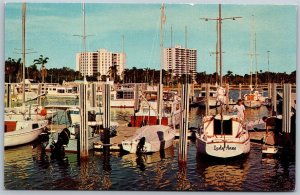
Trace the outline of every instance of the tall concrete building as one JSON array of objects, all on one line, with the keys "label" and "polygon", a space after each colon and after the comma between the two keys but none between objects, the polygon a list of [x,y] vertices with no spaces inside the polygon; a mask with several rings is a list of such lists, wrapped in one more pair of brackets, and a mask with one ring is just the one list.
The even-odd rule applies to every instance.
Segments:
[{"label": "tall concrete building", "polygon": [[116,53],[110,52],[106,49],[100,49],[95,52],[85,52],[77,53],[76,56],[76,70],[81,72],[80,73],[83,75],[91,76],[96,74],[99,73],[102,75],[107,75],[109,74],[109,70],[111,66],[116,65],[117,67],[117,73],[120,77],[121,76],[126,66],[126,54],[124,53]]},{"label": "tall concrete building", "polygon": [[164,62],[165,68],[167,71],[171,70],[173,74],[173,76],[178,75],[176,76],[181,76],[184,74],[191,74],[193,79],[195,78],[197,69],[197,50],[195,49],[182,48],[181,46],[174,46],[176,47],[169,48],[165,48],[164,51]]}]

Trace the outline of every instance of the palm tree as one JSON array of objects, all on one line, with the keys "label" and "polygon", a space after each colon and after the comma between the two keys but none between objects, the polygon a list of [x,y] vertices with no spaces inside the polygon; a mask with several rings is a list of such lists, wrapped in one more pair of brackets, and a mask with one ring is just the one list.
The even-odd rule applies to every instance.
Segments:
[{"label": "palm tree", "polygon": [[[19,77],[20,76],[19,71],[21,66],[21,58],[18,59],[17,61],[15,59],[12,59],[12,58],[8,58],[8,60],[5,61],[5,74],[8,75],[8,81],[10,83],[12,82],[12,75],[17,75],[17,77]],[[17,80],[17,78],[14,78],[13,80],[16,81]],[[20,78],[18,78],[20,80]]]},{"label": "palm tree", "polygon": [[109,78],[115,81],[117,80],[116,76],[117,78],[118,66],[119,65],[112,65],[113,66],[110,66],[108,71],[107,74],[111,77]]},{"label": "palm tree", "polygon": [[42,83],[44,83],[44,79],[47,75],[47,71],[45,67],[45,64],[48,62],[49,58],[47,57],[43,58],[43,55],[40,55],[40,58],[34,60],[34,65],[41,65],[41,71],[42,79]]}]

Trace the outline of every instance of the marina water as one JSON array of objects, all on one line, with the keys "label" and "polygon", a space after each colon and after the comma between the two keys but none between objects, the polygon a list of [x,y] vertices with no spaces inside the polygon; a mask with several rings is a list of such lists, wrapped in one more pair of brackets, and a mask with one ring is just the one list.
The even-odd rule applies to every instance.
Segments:
[{"label": "marina water", "polygon": [[[42,153],[38,148],[32,149],[31,145],[27,145],[9,149],[4,151],[4,182],[6,189],[21,190],[169,190],[225,191],[290,191],[295,189],[295,156],[286,153],[273,157],[263,157],[261,150],[262,144],[258,143],[251,143],[251,149],[250,154],[241,158],[231,159],[211,159],[197,154],[196,149],[195,142],[191,140],[188,143],[188,157],[186,169],[178,166],[178,141],[175,140],[173,147],[169,148],[163,152],[159,152],[147,155],[125,154],[118,152],[113,152],[108,156],[103,156],[103,152],[90,152],[88,161],[84,162],[79,162],[76,154],[67,153],[65,160],[51,160],[50,153]],[[190,113],[190,126],[196,127],[200,125],[201,118],[205,112],[205,108],[191,108]],[[247,120],[252,120],[267,116],[270,111],[264,106],[258,109],[247,109],[246,114]],[[124,113],[131,113],[131,110],[124,109]],[[118,113],[114,109],[113,112]]]}]

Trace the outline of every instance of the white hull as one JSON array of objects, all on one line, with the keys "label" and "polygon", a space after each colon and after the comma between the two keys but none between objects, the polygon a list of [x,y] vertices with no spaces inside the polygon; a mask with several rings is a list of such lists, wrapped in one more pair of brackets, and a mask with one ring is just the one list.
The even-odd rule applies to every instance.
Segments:
[{"label": "white hull", "polygon": [[218,142],[206,142],[205,140],[201,139],[199,135],[197,136],[196,137],[196,144],[197,150],[199,153],[215,157],[222,158],[227,158],[234,157],[249,153],[250,149],[250,141],[249,137],[245,142]]},{"label": "white hull", "polygon": [[[163,150],[172,146],[175,138],[175,130],[167,126],[159,125],[155,125],[151,126],[146,126],[139,129],[146,130],[138,134],[128,139],[129,140],[122,141],[122,149],[130,153],[136,153],[138,152],[137,148],[141,138],[145,136],[145,143],[142,148],[141,152],[145,153],[149,153],[156,152]],[[160,132],[164,132],[162,134],[163,138],[158,138],[158,133],[161,128],[165,129]]]},{"label": "white hull", "polygon": [[47,125],[47,121],[40,121],[35,123],[39,123],[39,127],[33,130],[31,124],[26,127],[25,125],[24,128],[15,130],[16,131],[9,132],[5,132],[4,137],[4,146],[7,147],[15,146],[29,143],[33,141],[39,136],[46,126]]}]

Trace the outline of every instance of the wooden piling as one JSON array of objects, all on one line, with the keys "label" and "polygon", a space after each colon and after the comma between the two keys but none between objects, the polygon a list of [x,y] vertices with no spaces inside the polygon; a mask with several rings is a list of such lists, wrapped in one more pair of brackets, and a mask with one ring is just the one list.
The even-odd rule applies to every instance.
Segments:
[{"label": "wooden piling", "polygon": [[96,84],[94,83],[91,84],[90,103],[91,107],[96,107]]},{"label": "wooden piling", "polygon": [[271,99],[272,96],[271,91],[272,87],[271,83],[268,83],[268,99]]},{"label": "wooden piling", "polygon": [[271,94],[272,102],[272,113],[273,111],[272,115],[277,115],[277,88],[276,83],[272,83],[272,88],[271,86],[272,94],[271,92],[272,96]]},{"label": "wooden piling", "polygon": [[238,99],[242,99],[242,85],[243,84],[239,83],[239,94]]},{"label": "wooden piling", "polygon": [[40,107],[41,105],[41,96],[40,96],[42,92],[42,85],[40,82],[38,85],[38,92],[37,96],[38,95],[37,103]]},{"label": "wooden piling", "polygon": [[135,87],[134,91],[135,89],[134,98],[134,124],[131,125],[135,126],[136,124],[136,112],[138,112],[139,108],[139,87],[136,83],[135,85]]},{"label": "wooden piling", "polygon": [[7,91],[6,89],[7,93],[7,107],[11,108],[11,85],[9,82],[6,87],[7,87]]},{"label": "wooden piling", "polygon": [[283,87],[283,101],[282,124],[282,132],[287,133],[291,133],[291,84],[284,84]]},{"label": "wooden piling", "polygon": [[79,85],[80,97],[79,99],[80,103],[80,144],[80,160],[84,160],[88,158],[88,122],[87,103],[87,84],[83,83]]},{"label": "wooden piling", "polygon": [[110,95],[111,87],[109,83],[105,83],[103,93],[104,91],[103,98],[104,116],[103,126],[104,128],[104,140],[103,138],[104,147],[108,147],[109,149],[110,139]]},{"label": "wooden piling", "polygon": [[182,106],[181,119],[180,123],[179,142],[179,153],[178,155],[179,159],[179,163],[186,163],[187,159],[187,141],[188,135],[187,137],[188,127],[189,109],[189,97],[190,87],[188,83],[186,83],[182,85],[181,105]]},{"label": "wooden piling", "polygon": [[210,89],[210,85],[208,82],[206,85],[206,89],[205,87],[206,91],[205,95],[206,94],[205,96],[206,98],[205,110],[205,114],[206,116],[209,115],[209,105],[210,95],[209,97]]}]

